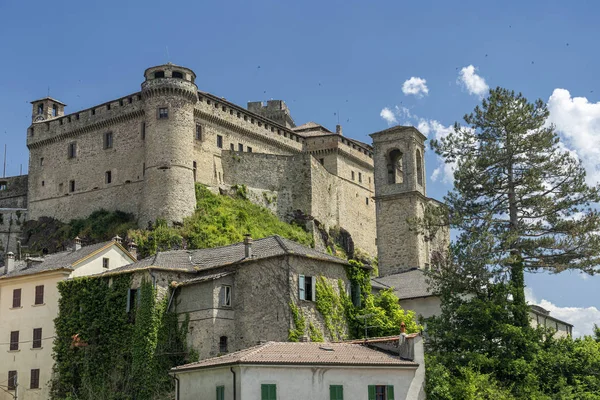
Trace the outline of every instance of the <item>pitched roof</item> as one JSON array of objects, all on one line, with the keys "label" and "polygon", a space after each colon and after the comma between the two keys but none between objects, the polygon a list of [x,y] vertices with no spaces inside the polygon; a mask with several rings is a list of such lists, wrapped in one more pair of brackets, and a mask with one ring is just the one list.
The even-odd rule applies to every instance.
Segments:
[{"label": "pitched roof", "polygon": [[340,365],[373,366],[418,367],[417,363],[400,359],[399,357],[358,344],[348,343],[284,342],[269,342],[219,357],[211,358],[201,361],[176,367],[170,370],[174,372],[197,369],[209,367],[236,364],[301,365]]},{"label": "pitched roof", "polygon": [[293,128],[292,129],[294,132],[302,135],[303,136],[309,136],[327,134],[331,134],[332,132],[323,126],[312,121]]},{"label": "pitched roof", "polygon": [[14,277],[27,275],[63,269],[68,269],[72,270],[76,268],[77,264],[92,256],[96,253],[100,252],[114,244],[127,254],[130,254],[120,245],[113,241],[109,241],[86,246],[84,246],[77,250],[64,251],[47,255],[43,257],[35,258],[31,258],[31,262],[21,261],[15,261],[15,270],[7,274],[5,268],[0,268],[0,279],[6,279]]},{"label": "pitched roof", "polygon": [[149,268],[165,269],[192,273],[229,265],[239,264],[279,256],[292,255],[347,265],[347,261],[338,258],[275,235],[252,241],[252,257],[245,258],[245,243],[238,243],[227,246],[213,248],[190,250],[174,250],[159,252],[152,256],[139,261],[104,273],[103,275],[120,273]]},{"label": "pitched roof", "polygon": [[402,272],[372,279],[371,281],[373,286],[379,288],[392,287],[394,293],[400,300],[423,297],[434,296],[429,290],[429,286],[427,282],[423,270],[418,268],[415,268]]}]

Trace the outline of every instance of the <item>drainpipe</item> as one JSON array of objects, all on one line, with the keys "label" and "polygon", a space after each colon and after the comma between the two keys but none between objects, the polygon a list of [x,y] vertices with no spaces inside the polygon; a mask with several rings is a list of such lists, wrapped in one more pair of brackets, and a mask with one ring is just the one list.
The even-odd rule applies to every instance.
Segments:
[{"label": "drainpipe", "polygon": [[154,274],[153,275],[152,270],[151,267],[148,271],[150,275],[152,278],[153,287],[155,290],[156,286],[156,278]]},{"label": "drainpipe", "polygon": [[175,400],[179,400],[180,398],[180,382],[178,377],[177,377],[174,373],[173,378],[175,381],[175,385],[176,395]]},{"label": "drainpipe", "polygon": [[230,369],[233,375],[233,400],[236,400],[236,374],[233,367],[230,367]]}]

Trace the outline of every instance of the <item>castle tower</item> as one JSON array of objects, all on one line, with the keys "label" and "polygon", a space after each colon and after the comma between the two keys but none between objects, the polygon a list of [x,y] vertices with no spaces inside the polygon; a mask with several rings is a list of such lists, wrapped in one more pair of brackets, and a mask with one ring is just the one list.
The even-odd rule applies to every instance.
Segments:
[{"label": "castle tower", "polygon": [[150,68],[145,71],[145,81],[142,85],[142,97],[144,104],[144,138],[145,154],[144,185],[143,199],[140,209],[138,224],[143,227],[159,218],[166,220],[170,224],[180,221],[193,213],[196,206],[193,170],[194,128],[194,107],[198,99],[198,91],[195,81],[196,75],[191,69],[169,64]]},{"label": "castle tower", "polygon": [[64,116],[64,109],[66,105],[59,101],[49,97],[40,99],[31,102],[32,106],[32,122],[38,122]]},{"label": "castle tower", "polygon": [[374,150],[374,177],[375,189],[378,259],[380,276],[388,275],[413,267],[425,268],[429,261],[429,243],[424,240],[423,236],[411,231],[407,219],[421,216],[429,200],[426,196],[425,173],[423,158],[425,136],[413,127],[396,126],[383,131],[371,134]]}]

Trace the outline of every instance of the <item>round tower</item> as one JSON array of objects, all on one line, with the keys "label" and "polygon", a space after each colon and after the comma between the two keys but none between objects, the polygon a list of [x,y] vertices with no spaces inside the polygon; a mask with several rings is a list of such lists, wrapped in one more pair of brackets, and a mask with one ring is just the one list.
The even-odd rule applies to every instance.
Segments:
[{"label": "round tower", "polygon": [[148,222],[153,222],[160,218],[166,220],[169,225],[182,220],[193,213],[196,205],[193,171],[194,107],[198,98],[198,91],[195,81],[196,75],[191,69],[170,64],[148,68],[145,72],[145,80],[141,87],[145,113],[143,130],[145,151],[144,178],[144,188],[139,217],[140,226],[145,227]]}]

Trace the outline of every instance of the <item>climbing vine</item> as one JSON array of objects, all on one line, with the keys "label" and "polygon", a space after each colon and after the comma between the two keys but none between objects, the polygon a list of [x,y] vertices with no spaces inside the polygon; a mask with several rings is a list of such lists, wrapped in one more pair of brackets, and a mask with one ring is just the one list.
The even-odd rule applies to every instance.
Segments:
[{"label": "climbing vine", "polygon": [[55,320],[56,336],[53,349],[55,358],[54,375],[51,385],[51,398],[56,399],[101,399],[116,400],[136,398],[141,400],[162,398],[169,395],[173,388],[168,372],[171,367],[197,359],[197,355],[187,349],[185,339],[188,317],[180,327],[176,313],[166,311],[166,298],[156,301],[156,291],[151,282],[142,281],[135,300],[127,306],[132,276],[124,275],[111,278],[79,278],[59,283],[60,298],[58,316]]},{"label": "climbing vine", "polygon": [[346,316],[346,305],[344,301],[345,291],[344,285],[342,280],[338,280],[338,292],[334,289],[333,285],[329,284],[323,276],[319,276],[316,282],[316,309],[320,312],[323,317],[324,323],[327,330],[331,336],[332,340],[336,341],[345,339],[347,337],[348,327]]},{"label": "climbing vine", "polygon": [[288,339],[291,342],[298,342],[304,334],[306,327],[306,323],[305,318],[298,306],[291,301],[289,305],[292,316],[292,319],[294,324],[294,328],[289,328]]},{"label": "climbing vine", "polygon": [[322,333],[318,328],[317,329],[311,321],[309,324],[309,330],[310,338],[311,342],[324,342],[324,338]]}]

